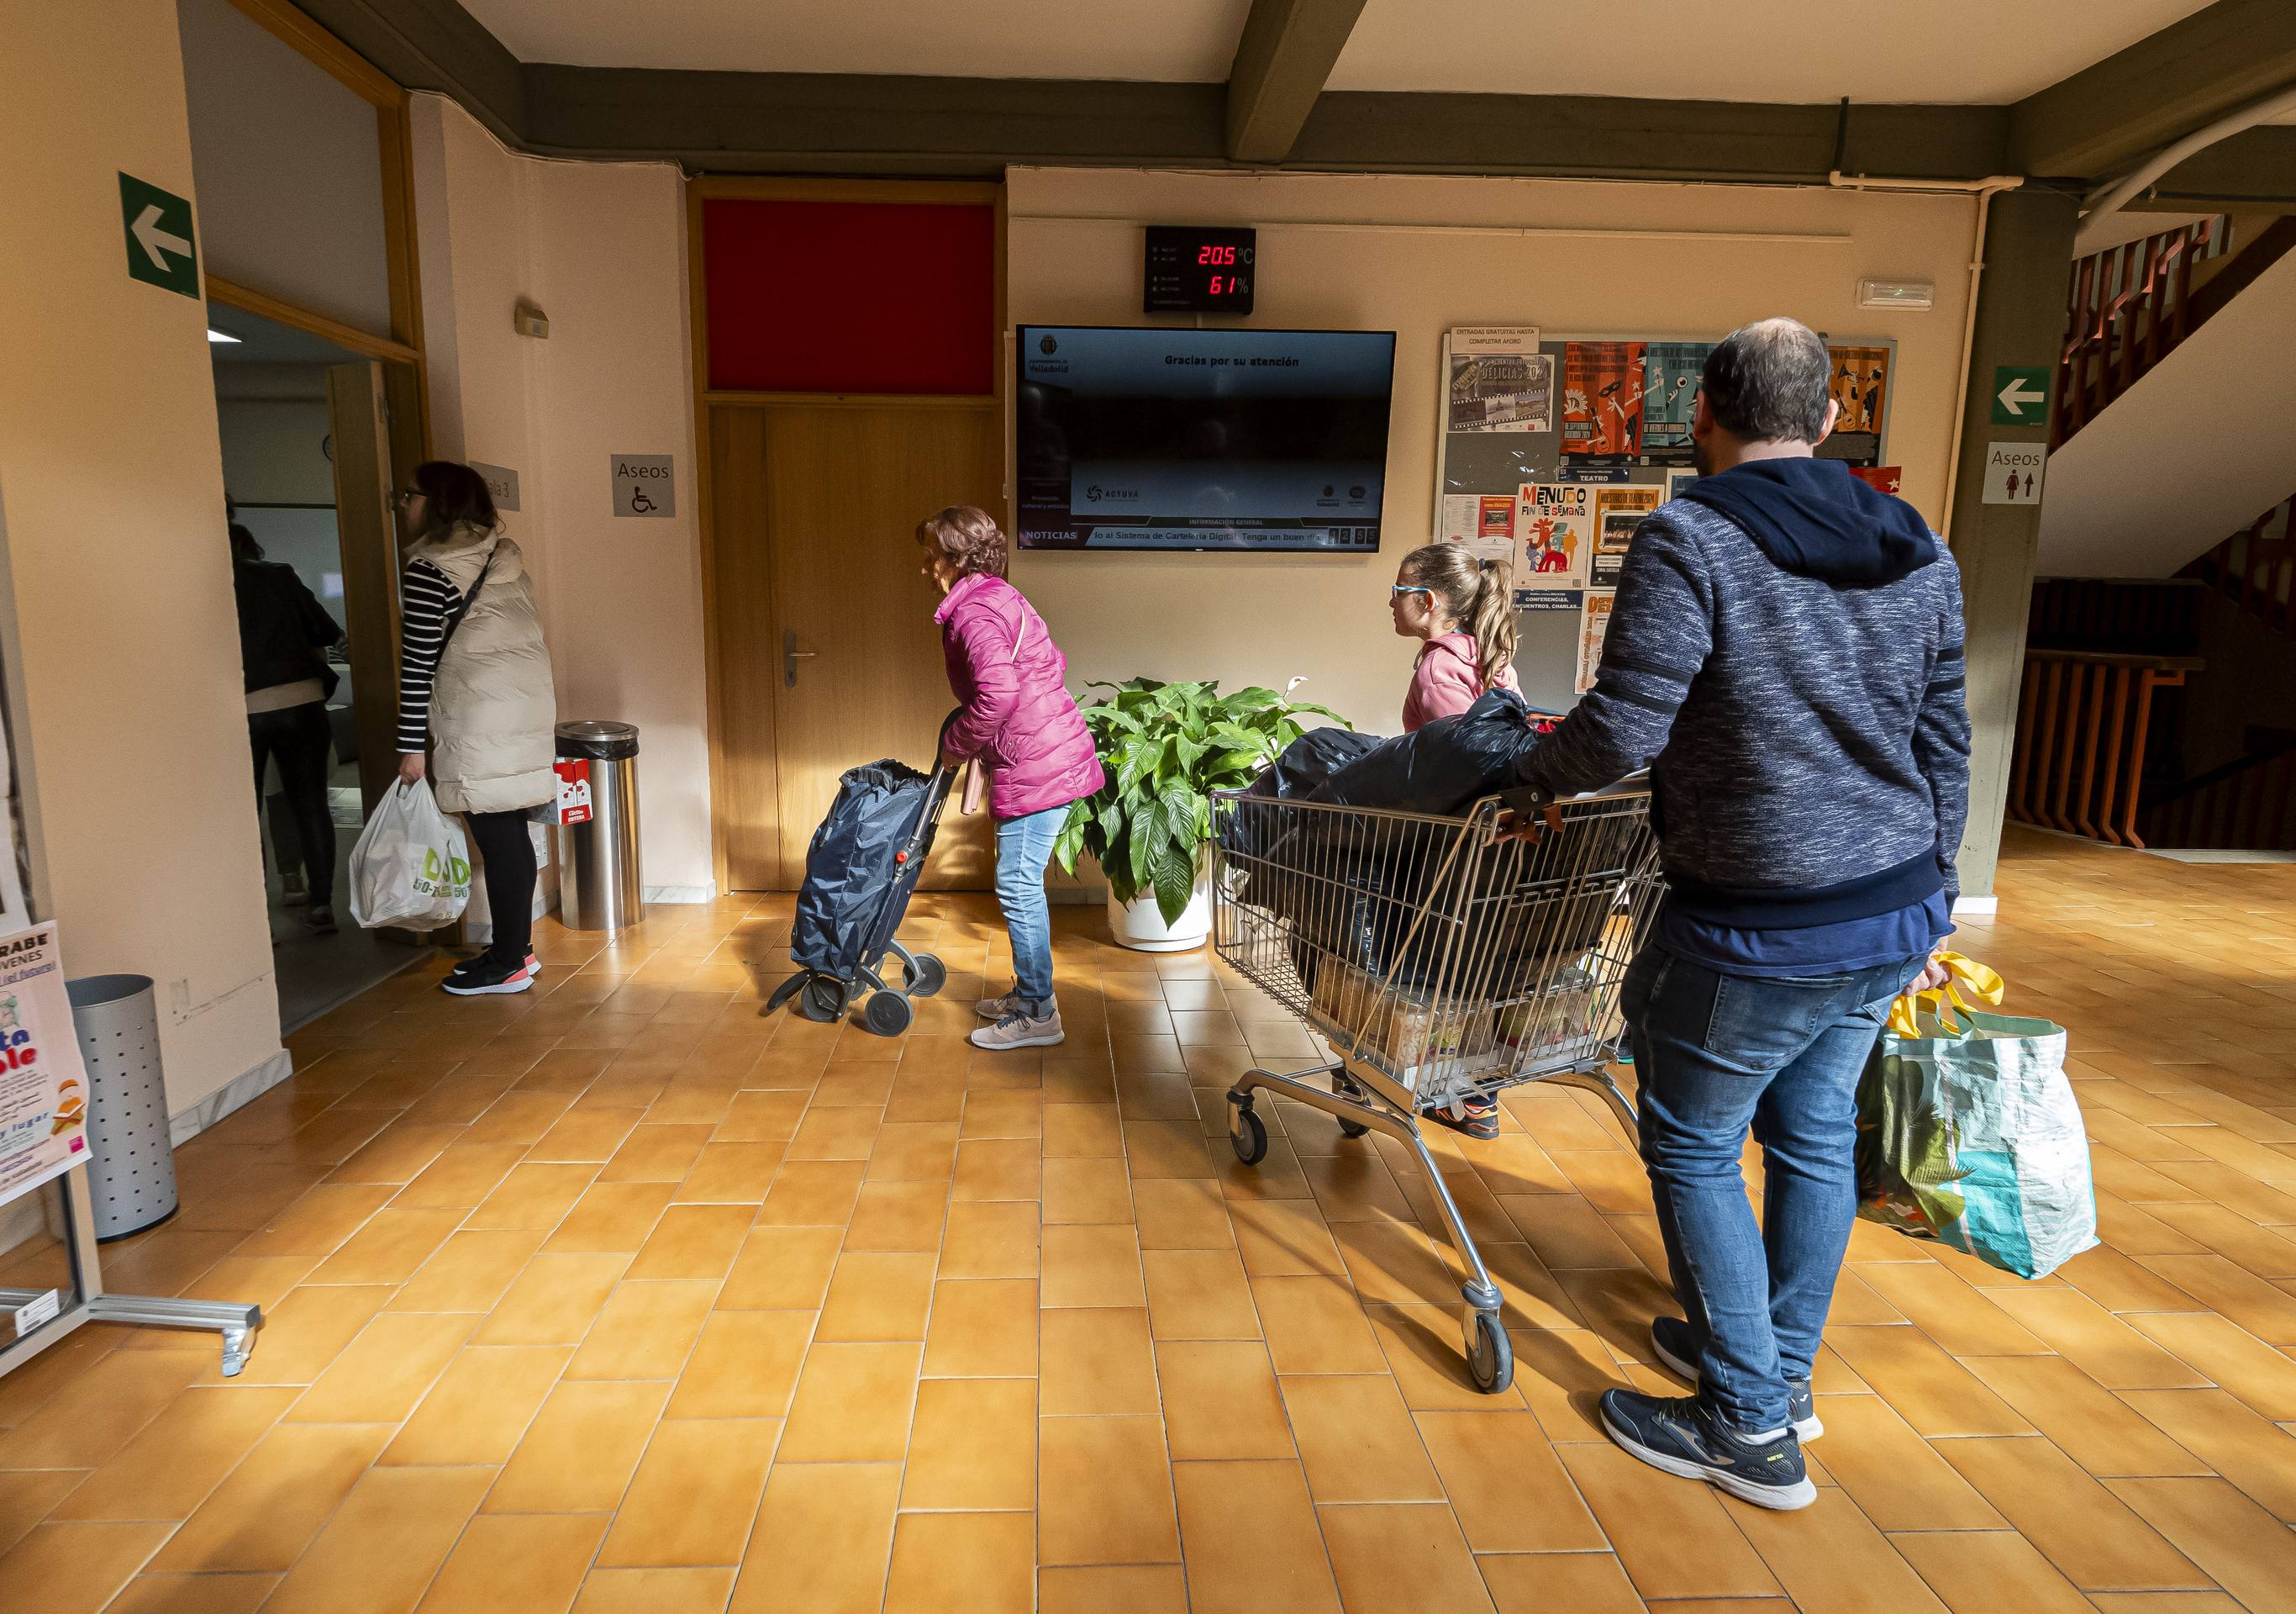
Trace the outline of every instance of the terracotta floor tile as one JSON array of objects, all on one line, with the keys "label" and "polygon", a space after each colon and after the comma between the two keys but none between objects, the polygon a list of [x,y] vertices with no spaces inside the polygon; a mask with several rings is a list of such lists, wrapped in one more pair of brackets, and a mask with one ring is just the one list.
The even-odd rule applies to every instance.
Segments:
[{"label": "terracotta floor tile", "polygon": [[513,1144],[530,1147],[542,1137],[570,1105],[568,1095],[536,1091],[516,1091],[505,1093],[478,1117],[464,1132],[464,1143]]},{"label": "terracotta floor tile", "polygon": [[1152,1330],[1159,1339],[1259,1339],[1260,1328],[1250,1286],[1238,1255],[1231,1248],[1212,1249],[1145,1249],[1141,1253]]},{"label": "terracotta floor tile", "polygon": [[1068,1157],[1119,1158],[1123,1153],[1123,1140],[1117,1106],[1111,1104],[1047,1103],[1041,1107],[1043,1153],[1046,1159]]},{"label": "terracotta floor tile", "polygon": [[1201,1125],[1194,1120],[1127,1119],[1124,1124],[1128,1164],[1135,1179],[1184,1177],[1208,1178],[1215,1175],[1210,1155]]},{"label": "terracotta floor tile", "polygon": [[631,1280],[706,1280],[715,1283],[726,1276],[746,1239],[756,1213],[751,1206],[726,1204],[691,1204],[668,1206],[627,1272]]},{"label": "terracotta floor tile", "polygon": [[1816,1410],[1827,1431],[1824,1445],[1808,1450],[1824,1460],[1828,1473],[1882,1530],[2004,1530],[2007,1522],[1878,1395],[1824,1395],[1817,1398]]},{"label": "terracotta floor tile", "polygon": [[2127,1322],[2262,1414],[2276,1420],[2296,1420],[2296,1359],[2265,1344],[2228,1321],[2212,1314],[2152,1313],[2131,1315]]},{"label": "terracotta floor tile", "polygon": [[1292,1459],[1296,1450],[1283,1400],[1264,1346],[1257,1342],[1159,1342],[1154,1350],[1169,1447],[1175,1461],[1260,1459]]},{"label": "terracotta floor tile", "polygon": [[667,1418],[781,1418],[786,1414],[813,1328],[814,1313],[793,1311],[718,1311],[709,1314],[664,1413]]},{"label": "terracotta floor tile", "polygon": [[262,1228],[250,1235],[237,1253],[247,1256],[332,1256],[394,1196],[396,1190],[387,1186],[322,1184],[308,1190]]},{"label": "terracotta floor tile", "polygon": [[933,1376],[980,1377],[1033,1374],[1037,1371],[1039,1313],[1037,1284],[1029,1279],[943,1280],[933,1287],[932,1313],[926,1335],[923,1371]]},{"label": "terracotta floor tile", "polygon": [[[0,1471],[0,1557],[4,1555],[57,1508],[58,1504],[92,1477],[88,1470],[37,1470]],[[100,1511],[119,1511],[119,1505],[107,1501]],[[127,1505],[140,1511],[146,1504],[134,1501]]]},{"label": "terracotta floor tile", "polygon": [[2022,1536],[2005,1528],[1906,1533],[1891,1536],[1890,1544],[1954,1614],[1994,1614],[2002,1605],[2005,1589],[2013,1587],[2020,1614],[2090,1614],[2091,1603]]},{"label": "terracotta floor tile", "polygon": [[1322,1276],[1253,1278],[1250,1286],[1277,1373],[1385,1373],[1387,1363],[1351,1286],[1342,1278]]},{"label": "terracotta floor tile", "polygon": [[955,1201],[1036,1200],[1041,1197],[1041,1143],[1036,1139],[965,1139],[957,1145],[952,1194]]},{"label": "terracotta floor tile", "polygon": [[1156,1363],[1144,1308],[1046,1310],[1042,1315],[1041,1412],[1047,1416],[1096,1415],[1159,1415],[1160,1404]]},{"label": "terracotta floor tile", "polygon": [[455,1210],[400,1208],[394,1206],[382,1208],[313,1272],[307,1283],[331,1285],[394,1284],[405,1282],[432,1254],[463,1219],[464,1213]]},{"label": "terracotta floor tile", "polygon": [[2189,1305],[2145,1308],[2161,1310],[2213,1310],[2272,1346],[2296,1346],[2296,1295],[2281,1289],[2219,1256],[2145,1256],[2141,1264],[2195,1298]]},{"label": "terracotta floor tile", "polygon": [[773,1469],[734,1590],[730,1614],[763,1614],[767,1610],[805,1610],[811,1614],[876,1614],[882,1605],[901,1475],[900,1464],[808,1464],[783,1462]]},{"label": "terracotta floor tile", "polygon": [[1458,1287],[1426,1235],[1415,1223],[1382,1219],[1332,1223],[1332,1230],[1358,1293],[1367,1303],[1458,1305]]},{"label": "terracotta floor tile", "polygon": [[781,1455],[785,1462],[866,1462],[898,1460],[906,1451],[922,1348],[914,1344],[816,1344],[808,1353],[782,1442]]},{"label": "terracotta floor tile", "polygon": [[1029,1513],[958,1512],[955,1513],[904,1513],[898,1521],[884,1602],[885,1614],[1031,1614],[1034,1606],[1036,1521]]},{"label": "terracotta floor tile", "polygon": [[191,1384],[207,1365],[207,1353],[129,1350],[104,1355],[73,1375],[66,1386],[0,1439],[0,1469],[94,1468],[111,1460]]},{"label": "terracotta floor tile", "polygon": [[1071,1224],[1099,1223],[1129,1223],[1135,1221],[1133,1187],[1119,1161],[1059,1158],[1043,1162],[1043,1215],[1047,1223]]},{"label": "terracotta floor tile", "polygon": [[717,1302],[721,1309],[787,1309],[816,1310],[824,1303],[845,1231],[840,1226],[802,1226],[756,1225],[750,1230]]},{"label": "terracotta floor tile", "polygon": [[167,1536],[168,1526],[160,1523],[45,1524],[33,1530],[0,1560],[0,1581],[9,1606],[42,1614],[92,1614],[106,1606]]},{"label": "terracotta floor tile", "polygon": [[[1540,1614],[1548,1610],[1569,1610],[1573,1614],[1644,1614],[1644,1607],[1615,1556],[1603,1552],[1480,1555],[1476,1561],[1497,1614]],[[1758,1600],[1746,1600],[1743,1614],[1763,1614],[1764,1605]]]},{"label": "terracotta floor tile", "polygon": [[714,1142],[788,1142],[794,1135],[805,1110],[808,1095],[801,1091],[744,1091],[737,1092],[729,1106],[726,1116],[712,1133]]},{"label": "terracotta floor tile", "polygon": [[1273,1198],[1235,1201],[1227,1209],[1244,1269],[1255,1278],[1317,1275],[1345,1279],[1348,1271],[1320,1209],[1313,1199]]},{"label": "terracotta floor tile", "polygon": [[485,1503],[488,1513],[608,1511],[619,1506],[672,1388],[667,1384],[623,1381],[567,1381],[554,1388],[531,1422]]},{"label": "terracotta floor tile", "polygon": [[529,1151],[528,1157],[539,1162],[603,1164],[613,1157],[647,1113],[642,1108],[577,1108],[565,1112]]},{"label": "terracotta floor tile", "polygon": [[1216,1179],[1173,1178],[1138,1178],[1130,1187],[1143,1249],[1233,1249],[1236,1242],[1226,1201]]},{"label": "terracotta floor tile", "polygon": [[901,1496],[901,1507],[911,1510],[1029,1510],[1037,1506],[1037,1385],[1029,1379],[928,1379],[920,1382]]},{"label": "terracotta floor tile", "polygon": [[2041,1355],[2049,1348],[1991,1300],[1937,1264],[1874,1264],[1860,1274],[1862,1280],[1951,1355]]},{"label": "terracotta floor tile", "polygon": [[1042,1233],[1042,1304],[1048,1307],[1089,1306],[1099,1307],[1144,1305],[1145,1302],[1136,1231],[1131,1226],[1046,1227]]},{"label": "terracotta floor tile", "polygon": [[[90,1476],[70,1476],[78,1488],[50,1514],[44,1506],[31,1519],[50,1516],[56,1521],[181,1520],[188,1517],[225,1477],[265,1435],[296,1397],[292,1388],[192,1388],[176,1398],[111,1460]],[[0,1521],[0,1536],[11,1541],[21,1534]],[[56,1503],[61,1493],[45,1498]]]},{"label": "terracotta floor tile", "polygon": [[393,1432],[389,1426],[280,1426],[273,1429],[169,1539],[150,1565],[154,1572],[284,1571],[293,1566],[317,1531],[367,1470]]},{"label": "terracotta floor tile", "polygon": [[1575,1193],[1506,1194],[1498,1202],[1545,1265],[1554,1271],[1608,1268],[1633,1268],[1641,1265],[1638,1258],[1609,1223],[1590,1203]]},{"label": "terracotta floor tile", "polygon": [[1828,1330],[1827,1342],[1924,1437],[2022,1434],[2030,1432],[2030,1425],[1920,1330],[1904,1326],[1840,1328]]},{"label": "terracotta floor tile", "polygon": [[286,1415],[290,1422],[394,1423],[404,1420],[471,1335],[478,1319],[466,1313],[383,1313],[377,1316],[343,1351]]},{"label": "terracotta floor tile", "polygon": [[371,1470],[354,1487],[264,1607],[276,1614],[393,1614],[412,1606],[444,1561],[496,1478],[494,1470],[480,1468],[394,1468]]},{"label": "terracotta floor tile", "polygon": [[573,1353],[566,1346],[466,1347],[453,1359],[378,1461],[396,1465],[501,1464],[506,1462]]},{"label": "terracotta floor tile", "polygon": [[1173,1470],[1191,1614],[1339,1614],[1341,1606],[1324,1542],[1300,1469],[1296,1462],[1174,1462]]},{"label": "terracotta floor tile", "polygon": [[246,1256],[233,1255],[217,1261],[182,1290],[184,1297],[259,1305],[267,1315],[318,1264],[317,1258],[304,1256]]},{"label": "terracotta floor tile", "polygon": [[2224,1480],[2198,1478],[2124,1478],[2107,1482],[2111,1492],[2157,1529],[2253,1614],[2284,1614],[2296,1604],[2296,1536],[2276,1525],[2270,1515]]},{"label": "terracotta floor tile", "polygon": [[808,1108],[791,1141],[787,1157],[792,1161],[842,1161],[866,1163],[882,1121],[882,1104],[868,1107],[826,1107],[816,1104]]},{"label": "terracotta floor tile", "polygon": [[[1969,1357],[1964,1364],[2092,1476],[2202,1475],[2210,1469],[2132,1408],[2132,1404],[2108,1392],[2062,1356]],[[2211,1396],[2218,1391],[2158,1392],[2158,1394]],[[2296,1461],[2296,1446],[2291,1446],[2290,1458]]]},{"label": "terracotta floor tile", "polygon": [[666,1421],[657,1429],[596,1560],[601,1567],[694,1566],[739,1563],[752,1527],[782,1426],[777,1420],[708,1420]]},{"label": "terracotta floor tile", "polygon": [[760,1208],[759,1224],[783,1226],[844,1225],[852,1215],[865,1168],[861,1160],[817,1161],[785,1158]]},{"label": "terracotta floor tile", "polygon": [[[1468,1375],[1464,1356],[1464,1336],[1458,1308],[1425,1305],[1394,1306],[1366,1305],[1364,1311],[1407,1405],[1416,1410],[1485,1410],[1499,1405],[1521,1405],[1526,1369],[1518,1369],[1516,1387],[1496,1397],[1476,1391]],[[1584,1338],[1591,1348],[1601,1354],[1600,1344],[1588,1333]],[[1608,1353],[1601,1353],[1603,1364],[1609,1365]]]},{"label": "terracotta floor tile", "polygon": [[146,1574],[135,1577],[106,1608],[106,1614],[253,1614],[283,1577],[269,1574],[212,1576],[168,1576]]},{"label": "terracotta floor tile", "polygon": [[464,1224],[467,1229],[531,1229],[547,1231],[555,1228],[594,1178],[595,1167],[581,1165],[549,1165],[525,1163],[515,1165],[501,1183],[480,1205]]},{"label": "terracotta floor tile", "polygon": [[525,1614],[566,1614],[581,1585],[609,1521],[598,1515],[500,1516],[472,1518],[418,1609],[418,1614],[493,1614],[514,1607]]},{"label": "terracotta floor tile", "polygon": [[1321,1506],[1316,1509],[1340,1593],[1349,1614],[1420,1614],[1420,1610],[1489,1611],[1492,1606],[1474,1559],[1450,1510],[1440,1506],[1380,1505]]},{"label": "terracotta floor tile", "polygon": [[885,1124],[879,1132],[866,1168],[869,1181],[950,1182],[955,1173],[958,1132],[957,1124],[951,1122],[903,1122]]},{"label": "terracotta floor tile", "polygon": [[522,1152],[517,1145],[461,1143],[445,1149],[390,1203],[398,1207],[472,1210],[496,1190],[521,1159]]},{"label": "terracotta floor tile", "polygon": [[1039,1569],[1037,1585],[1037,1614],[1187,1614],[1187,1598],[1184,1573],[1177,1565],[1129,1565]]},{"label": "terracotta floor tile", "polygon": [[[2221,1390],[2125,1391],[2120,1398],[2174,1442],[2166,1449],[2181,1458],[2186,1452],[2201,1461],[2154,1467],[2144,1478],[2202,1473],[2210,1468],[2284,1521],[2296,1523],[2296,1437]],[[2093,1474],[2105,1471],[2086,1463]]]},{"label": "terracotta floor tile", "polygon": [[471,1338],[476,1345],[526,1345],[580,1344],[628,1264],[628,1256],[619,1255],[543,1255],[535,1257],[512,1284],[504,1297]]},{"label": "terracotta floor tile", "polygon": [[934,1252],[941,1246],[949,1209],[948,1183],[945,1181],[865,1181],[843,1244],[846,1250]]},{"label": "terracotta floor tile", "polygon": [[1314,1499],[1321,1508],[1333,1503],[1442,1502],[1445,1495],[1415,1426],[1390,1376],[1383,1374],[1297,1376],[1280,1380],[1285,1407]]},{"label": "terracotta floor tile", "polygon": [[767,1193],[784,1153],[779,1142],[748,1141],[721,1141],[722,1128],[705,1147],[675,1195],[674,1203],[708,1203],[758,1206]]},{"label": "terracotta floor tile", "polygon": [[1144,1417],[1045,1418],[1040,1423],[1039,1561],[1047,1564],[1138,1564],[1177,1560],[1179,1553],[1172,1499],[1171,1478],[1163,1430],[1155,1419]]},{"label": "terracotta floor tile", "polygon": [[426,1312],[485,1313],[490,1311],[544,1241],[544,1234],[533,1229],[457,1231],[450,1236],[388,1304],[386,1313]]},{"label": "terracotta floor tile", "polygon": [[1375,1218],[1403,1220],[1414,1214],[1393,1177],[1376,1152],[1365,1150],[1320,1157],[1300,1157],[1300,1165],[1324,1218],[1336,1228],[1341,1223]]},{"label": "terracotta floor tile", "polygon": [[668,1379],[676,1378],[685,1365],[709,1313],[718,1286],[713,1280],[626,1281],[616,1286],[566,1371],[570,1379]]},{"label": "terracotta floor tile", "polygon": [[658,1182],[611,1182],[601,1181],[585,1190],[578,1201],[542,1247],[546,1255],[595,1254],[633,1255],[645,1244],[671,1199],[674,1185]]},{"label": "terracotta floor tile", "polygon": [[2061,1265],[2055,1275],[2113,1313],[2159,1311],[2201,1311],[2208,1308],[2168,1278],[2114,1249],[2102,1247],[2089,1250]]},{"label": "terracotta floor tile", "polygon": [[2040,1438],[1980,1438],[1939,1441],[1938,1451],[2073,1583],[2084,1590],[2207,1589],[2208,1582],[2189,1561],[2049,1441]]},{"label": "terracotta floor tile", "polygon": [[946,1230],[940,1250],[939,1276],[944,1279],[1036,1278],[1039,1271],[1040,1207],[1024,1201],[980,1201],[953,1204],[947,1207]]},{"label": "terracotta floor tile", "polygon": [[[2128,1321],[2115,1316],[2073,1289],[2038,1289],[2002,1292],[1995,1297],[1997,1304],[2107,1389],[2205,1388],[2207,1378],[2149,1339]],[[2159,1322],[2161,1314],[2147,1314],[2144,1322]]]},{"label": "terracotta floor tile", "polygon": [[1605,1552],[1609,1544],[1583,1503],[1537,1420],[1526,1411],[1417,1413],[1416,1426],[1469,1545],[1479,1552]]},{"label": "terracotta floor tile", "polygon": [[735,1570],[725,1568],[676,1569],[592,1569],[573,1606],[572,1614],[723,1614],[734,1583]]},{"label": "terracotta floor tile", "polygon": [[1646,1466],[1608,1443],[1561,1445],[1556,1451],[1644,1599],[1763,1596],[1779,1590],[1772,1574],[1734,1522],[1734,1515],[1710,1486],[1689,1484]]}]

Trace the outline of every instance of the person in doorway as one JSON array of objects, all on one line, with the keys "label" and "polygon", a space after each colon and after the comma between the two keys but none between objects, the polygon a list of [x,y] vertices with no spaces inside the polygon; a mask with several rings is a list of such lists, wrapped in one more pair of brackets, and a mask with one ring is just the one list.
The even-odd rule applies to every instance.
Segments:
[{"label": "person in doorway", "polygon": [[259,819],[268,763],[276,762],[296,846],[277,845],[281,872],[292,902],[298,884],[307,902],[302,922],[315,935],[331,934],[338,928],[332,905],[336,839],[326,795],[332,734],[324,703],[340,681],[324,653],[342,641],[343,631],[290,565],[267,562],[250,530],[234,521],[228,530],[255,785]]},{"label": "person in doorway", "polygon": [[974,1046],[992,1050],[1052,1046],[1064,1040],[1054,988],[1050,918],[1043,881],[1046,864],[1070,804],[1100,790],[1105,778],[1089,733],[1065,685],[1066,662],[1042,619],[1006,578],[1009,542],[992,517],[975,506],[950,506],[926,519],[915,530],[926,574],[944,596],[934,617],[942,630],[947,679],[961,707],[943,733],[940,762],[951,768],[970,761],[991,770],[990,807],[997,827],[996,895],[1008,928],[1017,979],[1011,993],[977,1004],[985,1025],[971,1034]]},{"label": "person in doorway", "polygon": [[[1709,357],[1692,427],[1700,481],[1640,524],[1626,557],[1595,688],[1519,768],[1522,781],[1552,799],[1601,786],[1651,763],[1667,891],[1651,939],[1629,968],[1622,998],[1638,1066],[1641,1148],[1683,1316],[1655,1319],[1651,1338],[1658,1358],[1697,1388],[1683,1399],[1613,1388],[1600,1400],[1607,1434],[1640,1460],[1774,1509],[1802,1508],[1816,1498],[1799,1444],[1822,1432],[1809,1389],[1814,1359],[1855,1214],[1856,1085],[1900,990],[1943,980],[1931,953],[1948,932],[1966,804],[1970,727],[1964,699],[1962,603],[1956,562],[1915,509],[1812,454],[1838,418],[1823,338],[1782,317],[1734,332]],[[1765,1152],[1764,1201],[1758,1226],[1739,1170],[1749,1128]]]},{"label": "person in doorway", "polygon": [[402,585],[403,640],[399,708],[400,781],[407,786],[430,778],[442,811],[463,813],[480,857],[493,928],[489,946],[450,972],[441,984],[447,993],[463,996],[521,992],[529,989],[540,968],[530,946],[533,895],[538,870],[529,828],[535,809],[555,800],[555,704],[552,666],[521,550],[504,534],[485,481],[466,465],[435,460],[419,465],[397,498],[408,546]]},{"label": "person in doorway", "polygon": [[1423,640],[1402,709],[1402,729],[1412,733],[1432,719],[1462,712],[1492,687],[1520,691],[1513,664],[1517,638],[1509,567],[1503,562],[1478,558],[1461,543],[1441,542],[1416,548],[1404,556],[1390,594],[1394,631],[1399,637]]}]

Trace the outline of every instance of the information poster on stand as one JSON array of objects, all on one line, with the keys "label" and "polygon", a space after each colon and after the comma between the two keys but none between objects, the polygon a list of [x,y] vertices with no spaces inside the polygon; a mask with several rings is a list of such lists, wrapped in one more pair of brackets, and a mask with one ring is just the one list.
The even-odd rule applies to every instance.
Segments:
[{"label": "information poster on stand", "polygon": [[49,922],[0,937],[0,1203],[4,1203],[70,1170],[86,1152],[86,1079],[70,1008],[55,925]]},{"label": "information poster on stand", "polygon": [[1586,593],[1579,624],[1577,665],[1574,684],[1576,692],[1582,695],[1593,689],[1601,662],[1615,595],[1613,589],[1590,589]]}]

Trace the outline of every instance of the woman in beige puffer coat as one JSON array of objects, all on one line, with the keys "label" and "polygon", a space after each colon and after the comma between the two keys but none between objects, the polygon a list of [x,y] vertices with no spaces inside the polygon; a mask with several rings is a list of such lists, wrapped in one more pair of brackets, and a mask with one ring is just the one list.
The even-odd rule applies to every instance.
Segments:
[{"label": "woman in beige puffer coat", "polygon": [[442,811],[463,813],[481,863],[494,932],[488,949],[451,972],[441,986],[454,995],[486,995],[528,991],[539,967],[530,949],[531,907],[538,868],[529,828],[535,809],[555,800],[554,680],[529,577],[518,545],[504,535],[485,482],[467,465],[434,460],[420,465],[398,499],[409,543],[402,587],[403,638],[399,721],[400,779],[408,786],[429,776]]}]

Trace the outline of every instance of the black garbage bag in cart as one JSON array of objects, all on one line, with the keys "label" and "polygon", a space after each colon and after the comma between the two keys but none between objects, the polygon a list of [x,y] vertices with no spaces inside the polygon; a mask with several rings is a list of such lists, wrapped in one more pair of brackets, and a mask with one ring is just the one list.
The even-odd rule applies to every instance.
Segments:
[{"label": "black garbage bag in cart", "polygon": [[[872,988],[864,1016],[869,1029],[888,1036],[905,1031],[914,1017],[910,998],[932,996],[946,982],[946,968],[932,954],[911,954],[894,939],[929,853],[955,770],[937,768],[930,776],[893,759],[849,770],[840,778],[837,796],[811,841],[791,937],[791,957],[802,972],[780,984],[767,1002],[769,1012],[795,998],[800,1013],[816,1020],[840,1019],[857,988]],[[880,972],[889,951],[902,965],[902,983],[890,986]]]}]

